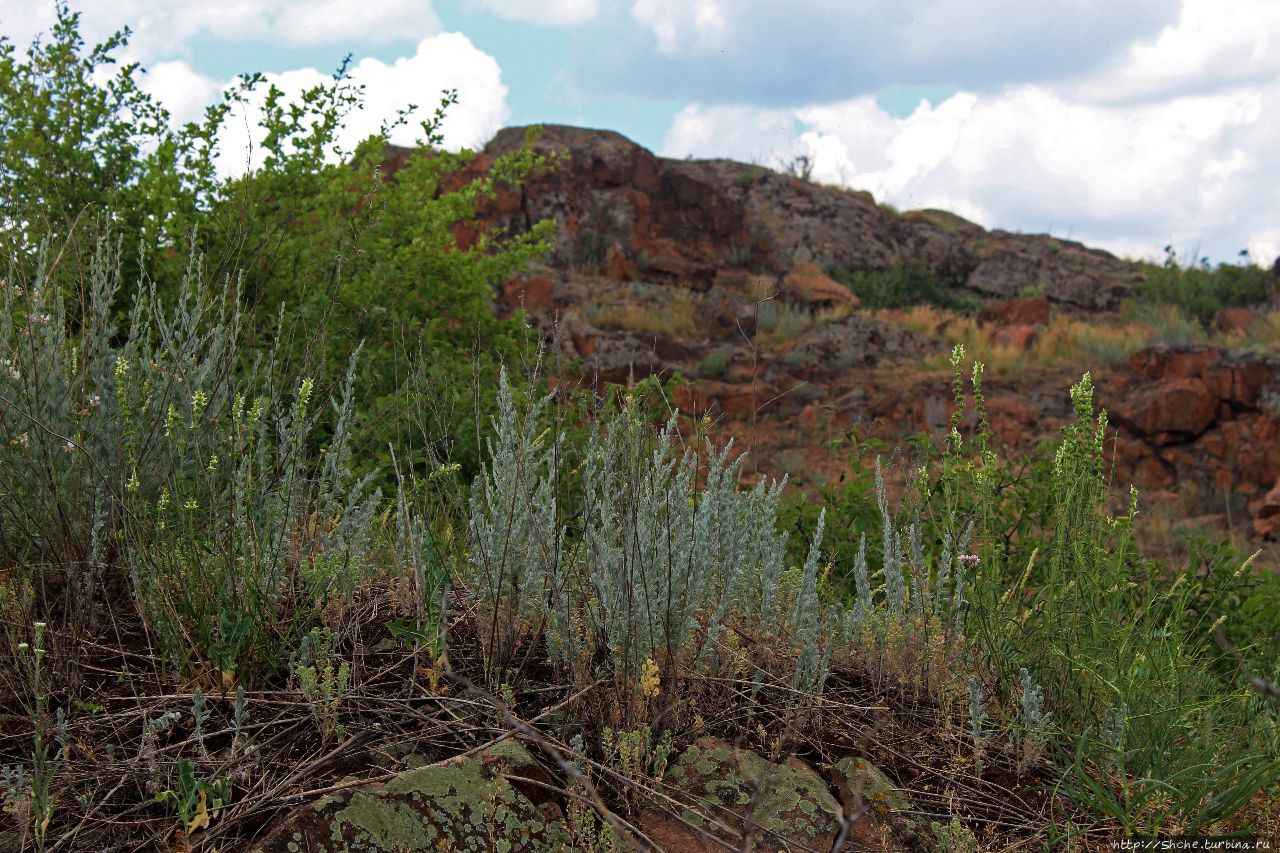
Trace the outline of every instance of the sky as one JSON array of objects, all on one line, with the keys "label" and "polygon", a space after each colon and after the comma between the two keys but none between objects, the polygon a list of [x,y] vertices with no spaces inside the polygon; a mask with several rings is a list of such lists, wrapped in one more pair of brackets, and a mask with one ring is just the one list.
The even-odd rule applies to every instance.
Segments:
[{"label": "sky", "polygon": [[[351,137],[366,135],[409,103],[432,109],[444,88],[457,88],[459,99],[443,126],[448,146],[478,148],[501,126],[556,122],[616,130],[664,157],[725,157],[776,167],[808,156],[815,180],[867,190],[898,209],[945,208],[985,226],[1079,240],[1130,257],[1159,259],[1170,245],[1185,259],[1237,262],[1241,250],[1268,267],[1280,254],[1280,2],[1274,0],[531,0],[80,0],[84,35],[94,41],[127,24],[134,32],[124,58],[143,63],[145,84],[179,120],[194,119],[241,72],[260,71],[290,93],[327,78],[348,53],[353,78],[366,86],[366,109],[352,120]],[[0,33],[23,47],[54,20],[53,0],[0,0]],[[245,129],[253,124],[251,110],[228,131],[224,168],[232,172],[253,161]],[[412,143],[412,131],[404,127],[392,141]]]}]

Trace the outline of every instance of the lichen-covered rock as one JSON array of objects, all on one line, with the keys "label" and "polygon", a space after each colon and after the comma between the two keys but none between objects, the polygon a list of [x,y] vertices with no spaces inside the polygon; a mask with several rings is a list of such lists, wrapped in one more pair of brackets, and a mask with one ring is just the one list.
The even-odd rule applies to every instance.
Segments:
[{"label": "lichen-covered rock", "polygon": [[869,367],[885,363],[919,358],[932,354],[940,349],[935,342],[918,334],[869,316],[855,314],[835,321],[815,324],[798,335],[794,347],[786,358],[792,365],[807,366],[821,372],[839,371],[854,367]]},{"label": "lichen-covered rock", "polygon": [[851,756],[840,760],[832,768],[835,778],[835,786],[841,802],[848,813],[862,812],[861,817],[853,823],[851,835],[854,844],[873,849],[891,851],[920,849],[925,839],[921,837],[919,824],[912,815],[914,808],[908,797],[880,770],[864,759]]},{"label": "lichen-covered rock", "polygon": [[461,851],[549,851],[563,849],[567,839],[558,805],[537,805],[502,776],[510,770],[524,776],[536,771],[536,764],[523,746],[508,740],[477,756],[406,771],[384,784],[372,784],[331,795],[290,813],[256,849],[260,853],[327,853],[438,850]]},{"label": "lichen-covered rock", "polygon": [[668,771],[665,781],[698,805],[675,814],[653,810],[642,815],[639,828],[665,851],[697,851],[722,849],[725,842],[732,849],[743,849],[743,841],[750,838],[748,849],[755,851],[775,851],[795,849],[830,849],[841,827],[841,808],[822,779],[802,761],[793,757],[776,764],[754,753],[712,738],[702,738],[686,750]]}]

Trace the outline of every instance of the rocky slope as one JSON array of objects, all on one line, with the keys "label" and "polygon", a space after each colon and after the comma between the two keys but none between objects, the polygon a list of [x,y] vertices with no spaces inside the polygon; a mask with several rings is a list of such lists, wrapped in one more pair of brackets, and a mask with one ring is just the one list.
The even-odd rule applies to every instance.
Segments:
[{"label": "rocky slope", "polygon": [[[977,315],[995,344],[1024,348],[1060,314],[1106,321],[1143,277],[1139,266],[1075,242],[983,228],[937,209],[900,213],[877,204],[869,194],[819,185],[756,166],[725,160],[662,159],[614,132],[548,125],[534,147],[560,157],[559,167],[518,190],[503,187],[481,210],[482,225],[518,232],[548,217],[558,223],[555,249],[544,266],[503,284],[499,310],[525,309],[572,372],[593,381],[625,381],[655,373],[689,378],[674,402],[689,415],[712,414],[751,451],[748,472],[789,473],[799,483],[822,483],[847,463],[825,448],[829,440],[853,430],[893,442],[924,430],[937,431],[950,419],[951,392],[946,371],[912,367],[943,348],[938,336],[912,332],[856,305],[859,300],[831,275],[883,272],[914,263],[956,296],[986,304]],[[991,376],[987,389],[991,417],[999,437],[1014,447],[1052,436],[1070,414],[1066,390],[1083,371],[1092,369],[1102,404],[1113,414],[1116,479],[1173,508],[1173,515],[1216,515],[1260,538],[1280,535],[1280,372],[1271,358],[1219,348],[1157,348],[1112,366],[1084,363]],[[470,170],[472,176],[524,142],[526,128],[507,128],[489,142]],[[455,234],[465,246],[476,230],[460,226]]]}]

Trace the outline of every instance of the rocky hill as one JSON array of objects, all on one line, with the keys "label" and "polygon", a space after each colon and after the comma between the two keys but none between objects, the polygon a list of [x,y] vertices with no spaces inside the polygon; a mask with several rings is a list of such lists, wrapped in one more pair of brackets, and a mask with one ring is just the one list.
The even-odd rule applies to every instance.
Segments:
[{"label": "rocky hill", "polygon": [[[652,374],[686,377],[674,402],[688,415],[711,414],[750,451],[747,472],[787,473],[800,485],[826,482],[848,462],[829,450],[830,439],[850,433],[890,441],[942,428],[951,416],[949,376],[942,368],[951,317],[924,328],[897,312],[868,310],[845,282],[920,279],[954,304],[966,304],[990,346],[1018,361],[1018,369],[988,372],[988,406],[998,436],[1014,447],[1052,436],[1070,413],[1066,389],[1083,371],[1090,370],[1112,417],[1117,482],[1132,483],[1179,520],[1210,516],[1258,538],[1280,532],[1280,378],[1271,356],[1229,346],[1136,347],[1106,358],[1015,358],[1033,347],[1053,356],[1055,324],[1070,322],[1112,329],[1143,276],[1141,266],[1077,242],[982,228],[944,210],[895,211],[862,192],[825,186],[760,167],[726,160],[675,160],[660,157],[614,132],[548,125],[534,147],[559,158],[559,166],[519,190],[502,188],[482,210],[483,224],[516,233],[545,218],[557,222],[556,247],[544,266],[503,284],[499,310],[524,309],[571,372],[593,381],[626,381]],[[462,181],[524,143],[527,128],[507,128],[487,145]],[[391,175],[408,151],[399,150],[387,159]],[[460,226],[455,235],[466,246],[476,233]]]}]

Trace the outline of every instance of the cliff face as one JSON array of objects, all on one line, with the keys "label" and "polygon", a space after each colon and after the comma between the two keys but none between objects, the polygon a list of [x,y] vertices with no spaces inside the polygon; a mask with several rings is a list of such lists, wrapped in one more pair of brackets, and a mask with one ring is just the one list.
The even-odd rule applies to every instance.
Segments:
[{"label": "cliff face", "polygon": [[[1106,324],[1143,276],[1138,266],[1075,242],[982,228],[953,214],[932,209],[902,213],[877,205],[870,194],[817,185],[792,176],[729,160],[662,159],[614,132],[548,125],[534,147],[562,158],[559,167],[518,190],[504,188],[480,212],[484,224],[516,233],[545,218],[558,222],[555,248],[545,265],[502,285],[498,310],[523,307],[554,349],[586,380],[616,381],[677,372],[691,380],[674,401],[689,415],[711,414],[751,452],[748,469],[813,484],[829,479],[846,463],[825,448],[826,442],[851,430],[892,441],[944,427],[950,417],[951,393],[946,371],[919,368],[920,361],[944,351],[942,329],[912,331],[882,312],[858,311],[857,298],[831,275],[885,272],[908,265],[924,269],[949,295],[984,304],[977,316],[994,343],[1015,350],[1028,347],[1059,316]],[[1066,390],[1083,371],[1092,370],[1101,403],[1112,413],[1116,478],[1187,514],[1217,513],[1263,537],[1280,535],[1280,372],[1271,358],[1211,347],[1138,351],[1127,362],[1026,368],[989,377],[988,406],[998,436],[1015,448],[1053,435],[1070,414]],[[525,128],[507,128],[490,142],[470,169],[473,175],[524,142]],[[457,238],[466,245],[473,232],[459,228]]]}]

